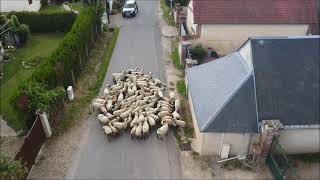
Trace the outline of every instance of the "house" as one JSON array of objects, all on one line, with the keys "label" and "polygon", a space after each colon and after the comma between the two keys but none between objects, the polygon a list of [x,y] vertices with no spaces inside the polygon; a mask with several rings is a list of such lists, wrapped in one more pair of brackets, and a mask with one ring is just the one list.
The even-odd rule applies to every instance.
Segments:
[{"label": "house", "polygon": [[194,149],[203,155],[220,154],[223,144],[230,145],[230,154],[236,154],[250,152],[252,143],[259,141],[261,130],[261,125],[264,120],[280,120],[282,126],[279,139],[281,144],[288,153],[299,153],[320,152],[320,129],[319,109],[320,97],[319,60],[320,36],[304,36],[300,37],[282,37],[274,38],[266,37],[249,39],[239,50],[219,59],[186,70],[186,80],[189,102],[195,129],[196,139],[194,143]]},{"label": "house", "polygon": [[193,43],[196,44],[200,43],[206,47],[210,47],[216,50],[218,54],[223,55],[227,54],[236,50],[250,37],[261,36],[286,36],[305,35],[310,34],[317,20],[316,15],[315,0],[229,0],[190,0],[188,7],[186,22],[187,31],[192,38]]},{"label": "house", "polygon": [[33,11],[38,12],[41,7],[41,5],[40,0],[0,0],[0,12],[20,11]]}]

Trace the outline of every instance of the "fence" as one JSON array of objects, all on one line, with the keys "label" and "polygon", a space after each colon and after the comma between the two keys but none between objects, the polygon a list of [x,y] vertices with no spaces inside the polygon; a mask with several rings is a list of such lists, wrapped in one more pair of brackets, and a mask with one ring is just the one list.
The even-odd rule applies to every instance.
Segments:
[{"label": "fence", "polygon": [[284,150],[279,143],[278,138],[275,137],[272,142],[271,148],[270,149],[269,154],[266,161],[272,173],[277,180],[283,180],[287,179],[292,180],[299,180],[301,179],[299,175],[295,169],[293,167],[290,161],[287,157]]},{"label": "fence", "polygon": [[[41,121],[39,117],[40,116],[36,116],[36,119],[33,124],[32,127],[25,138],[23,144],[19,150],[15,157],[15,160],[20,160],[28,169],[30,171],[41,148],[46,138]],[[64,101],[62,100],[53,105],[50,110],[49,115],[50,124],[52,128],[56,127],[59,122],[60,117],[64,114],[63,113]]]}]

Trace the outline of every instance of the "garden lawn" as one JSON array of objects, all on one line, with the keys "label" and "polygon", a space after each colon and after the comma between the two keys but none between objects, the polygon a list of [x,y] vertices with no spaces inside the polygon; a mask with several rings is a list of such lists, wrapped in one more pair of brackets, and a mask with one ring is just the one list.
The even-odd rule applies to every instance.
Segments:
[{"label": "garden lawn", "polygon": [[50,34],[32,34],[27,42],[23,47],[16,50],[17,51],[9,52],[16,58],[4,66],[4,76],[2,80],[0,80],[0,112],[3,117],[3,119],[7,121],[10,126],[17,130],[25,127],[24,122],[20,119],[11,102],[11,98],[15,93],[20,83],[30,77],[35,68],[34,67],[27,69],[23,68],[22,62],[29,58],[38,56],[42,57],[46,57],[57,48],[59,43],[63,40],[64,34],[62,33],[54,33]]}]

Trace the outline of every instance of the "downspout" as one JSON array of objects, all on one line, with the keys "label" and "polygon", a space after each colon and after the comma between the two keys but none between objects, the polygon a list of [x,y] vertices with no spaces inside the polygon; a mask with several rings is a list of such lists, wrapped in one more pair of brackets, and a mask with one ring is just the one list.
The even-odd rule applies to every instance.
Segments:
[{"label": "downspout", "polygon": [[220,145],[219,156],[221,156],[221,153],[224,139],[224,134],[226,133],[222,133],[222,136]]}]

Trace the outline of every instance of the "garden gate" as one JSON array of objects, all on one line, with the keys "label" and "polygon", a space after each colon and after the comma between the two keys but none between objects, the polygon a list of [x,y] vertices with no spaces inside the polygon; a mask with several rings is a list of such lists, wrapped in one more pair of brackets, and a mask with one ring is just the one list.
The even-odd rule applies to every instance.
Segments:
[{"label": "garden gate", "polygon": [[277,137],[275,137],[272,142],[272,144],[268,155],[266,161],[272,173],[276,180],[286,180],[284,179],[293,180],[299,180],[301,179],[297,171],[293,168],[292,164],[288,158],[287,157],[284,150],[280,144],[279,145],[279,141]]}]

